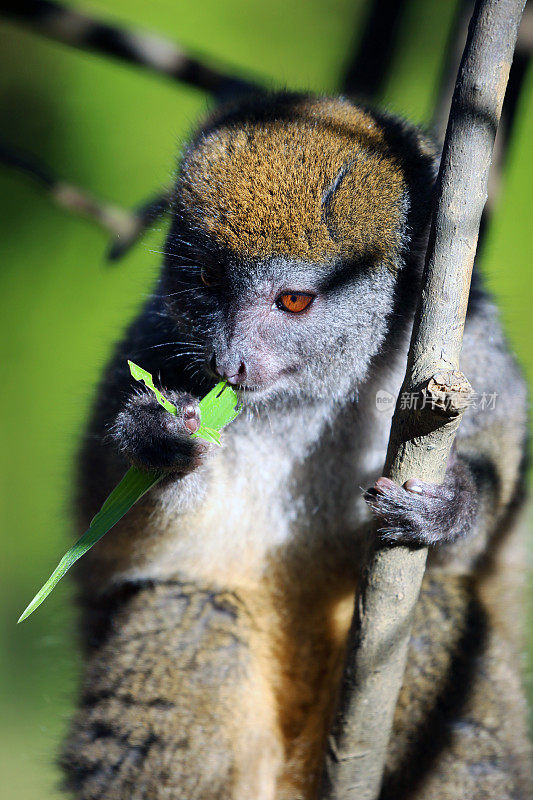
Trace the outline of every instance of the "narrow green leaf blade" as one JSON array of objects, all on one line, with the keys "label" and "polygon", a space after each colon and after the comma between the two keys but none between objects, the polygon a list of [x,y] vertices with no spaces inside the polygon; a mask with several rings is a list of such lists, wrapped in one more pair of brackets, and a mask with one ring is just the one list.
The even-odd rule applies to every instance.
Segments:
[{"label": "narrow green leaf blade", "polygon": [[128,359],[128,363],[132,376],[137,380],[144,383],[155,395],[158,402],[167,411],[177,417],[177,409],[171,402],[167,400],[161,392],[154,386],[152,375]]},{"label": "narrow green leaf blade", "polygon": [[215,430],[220,430],[236,418],[240,412],[239,399],[236,393],[225,381],[218,383],[199,403],[202,425]]},{"label": "narrow green leaf blade", "polygon": [[217,444],[218,446],[222,446],[220,432],[204,425],[202,425],[198,431],[194,434],[190,434],[194,438],[201,438],[211,443]]},{"label": "narrow green leaf blade", "polygon": [[88,529],[65,554],[48,580],[35,596],[19,618],[18,623],[26,619],[46,598],[61,579],[75,562],[82,556],[119,521],[138,500],[162,478],[163,472],[147,472],[131,467],[106,500],[100,510],[92,520]]}]

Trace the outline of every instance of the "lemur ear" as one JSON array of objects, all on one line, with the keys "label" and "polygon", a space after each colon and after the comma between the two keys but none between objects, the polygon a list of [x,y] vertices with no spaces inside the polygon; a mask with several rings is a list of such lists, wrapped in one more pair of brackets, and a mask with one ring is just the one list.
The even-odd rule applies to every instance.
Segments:
[{"label": "lemur ear", "polygon": [[400,163],[411,195],[421,202],[430,198],[437,175],[440,157],[440,149],[435,140],[423,130],[408,124],[400,119],[390,117],[385,114],[379,114],[379,122],[382,127],[385,142],[391,153]]},{"label": "lemur ear", "polygon": [[438,152],[434,142],[420,131],[388,117],[378,119],[383,137],[382,142],[361,148],[342,167],[322,195],[322,219],[332,239],[354,253],[372,253],[374,258],[390,263],[396,261],[401,246],[424,228],[429,214],[431,195],[438,168]]},{"label": "lemur ear", "polygon": [[394,258],[400,244],[405,215],[404,199],[406,184],[402,171],[397,162],[387,154],[378,150],[362,150],[343,166],[322,195],[322,219],[332,239],[341,245],[346,254],[357,254],[372,253],[374,258],[380,260]]}]

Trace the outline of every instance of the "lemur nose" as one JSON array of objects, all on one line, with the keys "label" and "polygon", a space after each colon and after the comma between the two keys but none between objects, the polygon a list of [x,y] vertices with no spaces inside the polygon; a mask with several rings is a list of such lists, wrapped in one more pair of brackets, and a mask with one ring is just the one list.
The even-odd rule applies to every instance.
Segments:
[{"label": "lemur nose", "polygon": [[219,375],[233,385],[241,384],[246,380],[247,372],[245,363],[242,360],[239,367],[236,372],[230,367],[218,364],[216,359],[216,355],[214,353],[210,362],[211,368]]},{"label": "lemur nose", "polygon": [[230,384],[235,385],[243,383],[246,379],[246,375],[247,375],[245,363],[241,361],[238,371],[234,375],[225,374],[226,379]]}]

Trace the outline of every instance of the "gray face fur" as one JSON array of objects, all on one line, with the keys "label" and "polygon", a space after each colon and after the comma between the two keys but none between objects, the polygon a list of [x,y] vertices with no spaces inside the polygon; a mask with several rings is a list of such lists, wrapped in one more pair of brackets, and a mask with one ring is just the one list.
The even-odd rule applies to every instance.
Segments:
[{"label": "gray face fur", "polygon": [[[280,397],[345,397],[365,379],[372,359],[381,350],[390,322],[390,313],[393,307],[396,279],[390,270],[383,266],[365,265],[354,267],[318,267],[276,258],[250,264],[217,264],[217,276],[208,287],[201,280],[201,270],[206,269],[204,253],[198,251],[197,264],[176,267],[172,258],[167,264],[164,281],[164,292],[169,312],[192,339],[203,347],[203,370],[216,365],[221,374],[234,375],[245,364],[245,378],[239,382],[246,401],[262,403]],[[282,293],[309,293],[315,296],[310,306],[302,313],[290,313],[278,307],[276,300]]]}]

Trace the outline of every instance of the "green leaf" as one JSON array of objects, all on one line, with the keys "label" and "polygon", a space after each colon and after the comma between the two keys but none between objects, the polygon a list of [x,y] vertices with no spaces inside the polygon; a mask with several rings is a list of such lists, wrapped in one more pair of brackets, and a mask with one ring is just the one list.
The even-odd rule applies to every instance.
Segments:
[{"label": "green leaf", "polygon": [[[200,438],[221,446],[221,441],[219,431],[233,420],[240,412],[238,394],[223,380],[217,384],[199,403],[200,415],[200,427],[196,433],[190,435],[194,438]],[[131,373],[135,379],[141,381],[155,394],[158,401],[164,408],[176,417],[178,412],[175,406],[167,400],[155,386],[151,374],[132,362],[128,360]]]},{"label": "green leaf", "polygon": [[191,436],[202,438],[208,441],[213,441],[217,444],[221,445],[219,431],[237,417],[240,412],[239,399],[236,392],[223,380],[217,384],[199,403],[201,425],[198,431]]},{"label": "green leaf", "polygon": [[220,432],[211,428],[202,425],[198,431],[194,434],[190,434],[194,438],[201,438],[207,441],[221,446],[221,439]]},{"label": "green leaf", "polygon": [[92,520],[88,529],[65,554],[52,574],[21,615],[18,622],[22,622],[41,604],[74,563],[82,556],[117,523],[138,500],[162,478],[163,473],[154,471],[148,472],[132,467],[127,472],[106,500],[100,510]]},{"label": "green leaf", "polygon": [[[142,496],[162,478],[163,473],[158,471],[148,472],[132,467],[128,471],[106,500],[97,514],[90,523],[90,527],[65,554],[48,580],[36,595],[19,618],[19,623],[26,619],[45,599],[74,563],[82,556],[112,528]],[[224,381],[217,384],[199,403],[201,425],[198,431],[191,436],[202,438],[206,441],[221,445],[220,431],[240,413],[238,395]],[[170,413],[177,417],[177,410],[154,385],[152,375],[132,362],[128,361],[131,373],[135,379],[143,382],[155,395],[159,403]]]},{"label": "green leaf", "polygon": [[162,394],[154,385],[152,375],[128,359],[128,364],[132,375],[135,379],[144,383],[146,387],[153,391],[159,404],[172,415],[177,416],[177,408],[169,401]]}]

